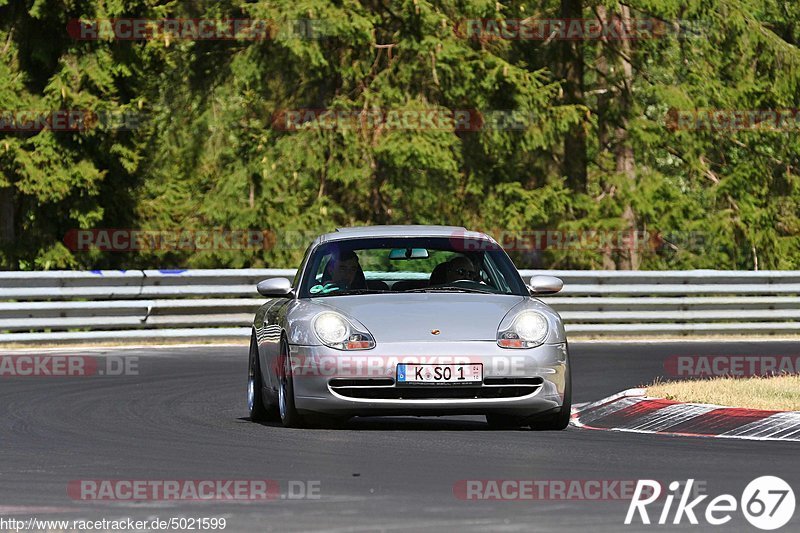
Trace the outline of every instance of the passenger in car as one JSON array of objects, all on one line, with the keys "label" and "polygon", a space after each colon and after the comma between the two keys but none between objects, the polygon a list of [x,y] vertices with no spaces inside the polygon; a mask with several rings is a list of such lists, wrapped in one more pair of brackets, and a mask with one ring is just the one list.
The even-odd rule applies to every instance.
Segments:
[{"label": "passenger in car", "polygon": [[444,261],[436,266],[431,273],[429,286],[433,286],[442,285],[447,283],[447,272],[449,268],[449,261]]}]

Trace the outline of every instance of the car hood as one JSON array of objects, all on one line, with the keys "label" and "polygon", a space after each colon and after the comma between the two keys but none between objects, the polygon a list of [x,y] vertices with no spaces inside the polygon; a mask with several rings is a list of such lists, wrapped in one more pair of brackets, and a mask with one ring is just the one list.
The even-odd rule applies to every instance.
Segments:
[{"label": "car hood", "polygon": [[[474,294],[468,293],[402,293],[392,294],[359,295],[317,298],[311,300],[314,304],[339,311],[363,324],[375,338],[376,342],[445,341],[478,341],[495,340],[500,322],[507,313],[527,298],[515,295]],[[432,330],[440,330],[438,335],[432,334]]]}]

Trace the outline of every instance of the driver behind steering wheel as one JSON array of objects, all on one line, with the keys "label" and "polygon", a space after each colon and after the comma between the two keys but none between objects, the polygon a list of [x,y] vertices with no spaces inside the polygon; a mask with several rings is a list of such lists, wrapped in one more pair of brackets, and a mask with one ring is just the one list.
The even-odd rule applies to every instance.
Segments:
[{"label": "driver behind steering wheel", "polygon": [[446,283],[451,283],[458,280],[479,281],[478,272],[470,259],[464,256],[460,256],[450,260],[448,263],[448,267],[446,273]]}]

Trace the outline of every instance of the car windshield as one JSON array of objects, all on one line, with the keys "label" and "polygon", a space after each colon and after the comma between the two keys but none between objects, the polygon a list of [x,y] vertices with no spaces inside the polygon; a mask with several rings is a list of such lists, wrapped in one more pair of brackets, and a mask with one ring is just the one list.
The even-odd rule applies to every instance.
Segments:
[{"label": "car windshield", "polygon": [[309,257],[301,283],[300,298],[378,293],[425,292],[452,292],[527,295],[527,290],[512,262],[501,248],[488,241],[456,238],[399,238],[368,238],[333,241],[318,246]]}]

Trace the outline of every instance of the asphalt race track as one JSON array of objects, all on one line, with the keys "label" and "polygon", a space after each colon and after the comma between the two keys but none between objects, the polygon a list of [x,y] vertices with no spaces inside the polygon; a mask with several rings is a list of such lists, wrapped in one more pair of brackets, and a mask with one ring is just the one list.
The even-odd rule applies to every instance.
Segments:
[{"label": "asphalt race track", "polygon": [[[676,526],[622,525],[629,502],[550,499],[545,501],[464,501],[453,494],[458,480],[516,479],[561,480],[700,480],[711,497],[728,492],[738,499],[747,483],[758,476],[777,475],[800,490],[800,443],[761,442],[615,433],[571,428],[563,432],[491,431],[481,417],[354,419],[341,429],[286,430],[276,425],[253,424],[244,418],[247,346],[73,350],[69,354],[138,358],[138,375],[77,377],[0,377],[0,517],[93,519],[197,517],[226,517],[228,531],[303,530],[350,531],[456,530],[461,531],[668,531]],[[798,355],[799,343],[733,343],[653,344],[572,344],[575,403],[596,400],[663,375],[666,358],[676,355],[731,354],[754,355]],[[318,482],[319,499],[280,499],[256,502],[122,502],[76,501],[66,493],[69,481],[87,479],[145,480],[276,479],[285,498],[289,482]],[[727,531],[753,530],[740,513],[724,526],[684,526],[679,529]],[[799,511],[781,531],[800,531]],[[658,519],[660,506],[650,516]]]}]

